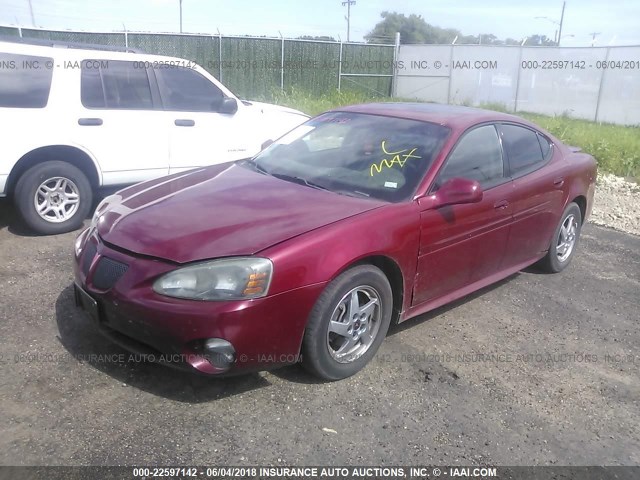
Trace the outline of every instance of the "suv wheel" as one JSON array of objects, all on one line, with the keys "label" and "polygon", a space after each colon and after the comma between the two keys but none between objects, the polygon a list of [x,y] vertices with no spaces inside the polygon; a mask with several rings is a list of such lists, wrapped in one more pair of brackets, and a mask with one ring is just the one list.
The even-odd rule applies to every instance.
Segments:
[{"label": "suv wheel", "polygon": [[27,226],[38,233],[45,234],[58,234],[74,230],[80,227],[90,211],[92,199],[92,190],[86,175],[76,167],[68,163],[60,161],[48,161],[32,167],[21,176],[16,185],[15,198],[16,206]]}]

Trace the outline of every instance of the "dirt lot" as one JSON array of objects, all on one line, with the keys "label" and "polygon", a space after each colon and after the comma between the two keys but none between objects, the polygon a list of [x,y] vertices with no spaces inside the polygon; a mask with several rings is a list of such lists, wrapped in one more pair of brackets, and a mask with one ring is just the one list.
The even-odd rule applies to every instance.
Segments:
[{"label": "dirt lot", "polygon": [[[640,238],[587,224],[575,262],[563,273],[550,276],[527,270],[460,302],[402,324],[390,333],[374,362],[359,375],[337,383],[317,383],[296,366],[275,371],[222,380],[187,375],[156,365],[127,360],[128,354],[103,339],[73,305],[71,264],[74,233],[48,238],[27,236],[13,225],[13,211],[0,200],[0,464],[27,465],[236,464],[312,465],[451,464],[523,465],[540,464],[599,465],[640,464]],[[125,361],[104,361],[105,354],[117,359],[121,353]]]}]

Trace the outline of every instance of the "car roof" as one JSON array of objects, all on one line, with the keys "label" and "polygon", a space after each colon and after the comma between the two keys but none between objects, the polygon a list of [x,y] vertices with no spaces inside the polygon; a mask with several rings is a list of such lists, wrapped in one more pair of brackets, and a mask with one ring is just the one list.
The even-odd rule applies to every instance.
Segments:
[{"label": "car roof", "polygon": [[501,121],[522,123],[540,131],[540,128],[522,118],[509,114],[477,108],[462,106],[431,103],[404,102],[388,103],[383,102],[355,105],[342,107],[332,110],[394,117],[422,121],[439,124],[456,130],[465,129],[477,124],[487,122],[497,122]]},{"label": "car roof", "polygon": [[18,39],[9,39],[5,36],[0,36],[0,53],[42,56],[75,61],[87,59],[122,60],[137,61],[143,61],[147,59],[157,61],[169,60],[174,61],[182,61],[182,58],[145,53],[139,50],[126,47],[114,47],[74,42],[61,42],[49,40]]}]

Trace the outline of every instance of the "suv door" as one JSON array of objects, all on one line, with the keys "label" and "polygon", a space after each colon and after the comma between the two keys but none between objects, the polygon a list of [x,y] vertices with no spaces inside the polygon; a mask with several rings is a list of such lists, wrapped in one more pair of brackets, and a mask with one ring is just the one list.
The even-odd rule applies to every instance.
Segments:
[{"label": "suv door", "polygon": [[495,125],[491,124],[476,127],[465,133],[448,156],[431,189],[432,194],[446,181],[455,177],[477,180],[483,188],[483,199],[477,203],[446,206],[421,212],[421,231],[418,264],[413,301],[413,305],[438,298],[487,277],[500,269],[511,223],[511,206],[507,200],[512,193],[513,185],[506,172],[501,144]]},{"label": "suv door", "polygon": [[212,81],[195,69],[179,66],[172,66],[168,68],[156,68],[155,72],[169,130],[170,160],[170,174],[184,170],[246,158],[257,153],[257,145],[249,152],[249,147],[252,128],[240,110],[234,113],[219,113],[225,95]]},{"label": "suv door", "polygon": [[139,66],[142,62],[86,59],[82,61],[81,67],[80,96],[81,104],[75,126],[77,142],[93,154],[102,169],[104,185],[133,183],[168,174],[168,143],[165,137],[166,130],[162,113],[156,110],[158,104],[152,93],[151,83],[147,69]]},{"label": "suv door", "polygon": [[559,221],[562,210],[564,177],[559,169],[545,167],[550,161],[554,154],[553,144],[541,134],[524,126],[512,124],[501,124],[499,128],[507,157],[510,172],[515,188],[509,199],[513,207],[514,219],[506,252],[505,263],[510,266],[533,261],[549,248],[552,235]]}]

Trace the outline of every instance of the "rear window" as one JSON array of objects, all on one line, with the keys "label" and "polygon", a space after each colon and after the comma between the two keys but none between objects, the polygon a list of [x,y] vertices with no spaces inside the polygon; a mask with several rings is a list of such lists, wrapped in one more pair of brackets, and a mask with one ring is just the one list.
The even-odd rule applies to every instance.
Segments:
[{"label": "rear window", "polygon": [[81,100],[83,105],[88,108],[131,109],[153,109],[153,103],[148,75],[145,68],[137,68],[137,62],[121,61],[115,61],[109,60],[107,64],[98,60],[86,60],[82,62],[81,85]]},{"label": "rear window", "polygon": [[550,157],[552,148],[549,140],[543,136],[539,134],[538,133],[538,138],[542,152],[543,158],[546,160]]},{"label": "rear window", "polygon": [[53,58],[45,57],[0,53],[0,107],[19,108],[43,108],[47,105],[51,86]]},{"label": "rear window", "polygon": [[508,153],[510,168],[513,175],[521,172],[530,171],[542,165],[544,160],[540,143],[538,139],[538,134],[530,129],[518,126],[505,124],[500,127],[503,133],[503,141]]}]

